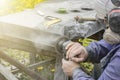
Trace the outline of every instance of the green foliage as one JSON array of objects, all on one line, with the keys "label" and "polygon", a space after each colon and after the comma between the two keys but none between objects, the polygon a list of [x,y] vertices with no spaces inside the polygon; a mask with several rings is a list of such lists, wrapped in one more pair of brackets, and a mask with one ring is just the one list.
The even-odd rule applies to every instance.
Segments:
[{"label": "green foliage", "polygon": [[64,8],[59,8],[57,12],[61,14],[63,14],[67,13],[67,10]]},{"label": "green foliage", "polygon": [[86,47],[87,46],[92,42],[93,42],[97,41],[92,39],[86,38],[84,39],[79,39],[79,42],[83,44],[82,45]]},{"label": "green foliage", "polygon": [[[30,53],[23,51],[15,49],[7,48],[9,49],[4,49],[5,53],[21,63],[27,66],[31,65],[30,64]],[[45,77],[46,78],[48,79],[46,80],[53,80],[55,70],[54,66],[55,68],[55,64],[52,62],[51,64],[47,64],[45,65],[39,66],[35,69],[33,69],[41,75]],[[33,80],[29,77],[31,76],[29,76],[23,72],[19,72],[14,75],[20,80]],[[5,61],[1,59],[0,61],[2,61],[0,63],[10,70],[12,71],[18,69],[16,67]],[[46,56],[44,56],[36,54],[34,57],[35,57],[35,63],[45,60],[50,59],[50,57]]]},{"label": "green foliage", "polygon": [[[29,64],[29,53],[27,52],[14,49],[9,49],[11,48],[7,49],[4,50],[6,54],[7,54],[16,60],[17,60],[21,63],[27,65]],[[9,64],[9,63],[2,60],[1,61],[1,62],[4,66],[9,67],[13,66]]]},{"label": "green foliage", "polygon": [[[80,64],[82,68],[87,74],[92,75],[92,73],[91,73],[93,69],[93,67],[94,67],[92,63],[86,63],[88,62],[84,63],[80,63]],[[79,39],[79,41],[82,45],[86,47],[87,46],[92,42],[93,42],[97,41],[92,39],[86,38],[84,39]]]}]

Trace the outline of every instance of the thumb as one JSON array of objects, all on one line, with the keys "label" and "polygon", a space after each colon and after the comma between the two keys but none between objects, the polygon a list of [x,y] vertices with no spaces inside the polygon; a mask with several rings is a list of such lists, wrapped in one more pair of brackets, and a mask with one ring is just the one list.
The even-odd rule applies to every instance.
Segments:
[{"label": "thumb", "polygon": [[84,60],[84,58],[78,58],[74,57],[73,59],[72,57],[72,61],[77,62],[83,62]]}]

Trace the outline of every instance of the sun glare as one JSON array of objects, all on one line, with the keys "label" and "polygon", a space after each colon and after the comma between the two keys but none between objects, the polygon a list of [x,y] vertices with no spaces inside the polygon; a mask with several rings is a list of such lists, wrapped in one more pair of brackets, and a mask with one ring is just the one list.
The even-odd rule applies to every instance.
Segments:
[{"label": "sun glare", "polygon": [[29,8],[34,8],[35,5],[45,0],[0,0],[0,16],[3,15],[5,15],[17,12],[22,11]]},{"label": "sun glare", "polygon": [[3,8],[6,4],[6,0],[0,0],[0,8]]}]

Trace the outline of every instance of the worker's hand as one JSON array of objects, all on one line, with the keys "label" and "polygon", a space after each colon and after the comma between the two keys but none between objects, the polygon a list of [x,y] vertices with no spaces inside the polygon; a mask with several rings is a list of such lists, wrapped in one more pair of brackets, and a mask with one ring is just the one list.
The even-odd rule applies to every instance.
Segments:
[{"label": "worker's hand", "polygon": [[63,71],[66,75],[71,76],[73,75],[73,72],[75,69],[80,67],[78,63],[71,61],[67,61],[64,59],[62,59],[62,67]]},{"label": "worker's hand", "polygon": [[66,57],[66,58],[75,62],[81,62],[85,61],[88,56],[88,54],[85,48],[86,47],[83,47],[80,43],[74,42],[72,42],[68,44],[65,49],[67,50]]}]

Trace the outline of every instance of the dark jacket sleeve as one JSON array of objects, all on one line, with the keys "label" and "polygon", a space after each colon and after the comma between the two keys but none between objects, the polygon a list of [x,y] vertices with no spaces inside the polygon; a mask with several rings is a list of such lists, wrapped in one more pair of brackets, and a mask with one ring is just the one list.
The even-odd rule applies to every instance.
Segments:
[{"label": "dark jacket sleeve", "polygon": [[112,49],[113,45],[109,44],[103,40],[96,42],[92,42],[90,45],[86,47],[86,49],[88,53],[88,57],[86,61],[89,61],[93,63],[99,63],[102,58],[107,55],[108,52]]},{"label": "dark jacket sleeve", "polygon": [[119,64],[120,60],[120,51],[119,49],[111,59],[110,62],[104,70],[99,79],[97,80],[120,80],[120,62]]},{"label": "dark jacket sleeve", "polygon": [[[112,58],[110,62],[104,70],[102,74],[101,75],[98,80],[120,80],[120,63],[119,65],[120,57],[120,49],[119,51],[115,53],[115,54]],[[95,80],[90,76],[88,75],[80,69],[78,69],[78,68],[74,70],[73,74],[72,78],[73,76],[73,80]]]}]

